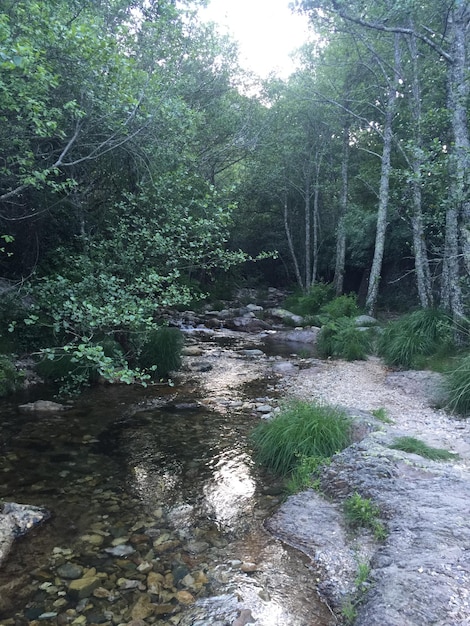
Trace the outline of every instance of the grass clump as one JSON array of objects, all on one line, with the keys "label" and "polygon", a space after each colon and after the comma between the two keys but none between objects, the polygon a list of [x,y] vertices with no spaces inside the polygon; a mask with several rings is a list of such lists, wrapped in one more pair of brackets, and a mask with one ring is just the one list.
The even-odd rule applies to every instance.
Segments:
[{"label": "grass clump", "polygon": [[319,355],[324,358],[328,357],[341,358],[345,359],[349,361],[356,360],[365,360],[371,348],[371,339],[369,331],[361,329],[357,327],[353,318],[346,317],[342,317],[336,320],[333,320],[327,323],[322,327],[318,337],[317,346],[317,350]]},{"label": "grass clump", "polygon": [[379,507],[373,503],[371,499],[364,498],[356,492],[344,501],[343,508],[346,521],[349,527],[354,530],[361,528],[367,528],[373,531],[375,538],[382,541],[386,535],[385,528],[379,519],[380,513]]},{"label": "grass clump", "polygon": [[141,349],[138,359],[138,366],[149,370],[156,367],[156,376],[163,378],[167,377],[171,371],[177,370],[181,367],[182,359],[182,351],[184,339],[180,329],[164,326],[150,332],[146,340]]},{"label": "grass clump", "polygon": [[257,457],[259,461],[278,475],[285,476],[296,469],[302,463],[302,459],[313,457],[317,459],[313,464],[318,464],[318,459],[326,460],[339,451],[351,444],[351,421],[344,412],[335,407],[299,400],[293,400],[284,406],[280,413],[271,421],[260,423],[252,433],[252,439],[257,449]]},{"label": "grass clump", "polygon": [[387,411],[384,407],[380,407],[371,411],[371,414],[378,420],[384,423],[390,424],[394,421],[388,416]]},{"label": "grass clump", "polygon": [[444,389],[447,395],[447,408],[453,412],[457,413],[466,417],[470,414],[470,353],[459,358],[456,364],[445,373],[445,378]]},{"label": "grass clump", "polygon": [[440,461],[458,458],[458,455],[445,449],[431,447],[421,440],[408,436],[396,438],[393,444],[388,447],[409,453],[413,453],[432,460]]},{"label": "grass clump", "polygon": [[438,354],[444,354],[454,348],[452,321],[445,313],[436,309],[423,309],[404,316],[398,320],[390,323],[385,329],[379,341],[378,351],[387,365],[414,368],[423,366],[426,358]]}]

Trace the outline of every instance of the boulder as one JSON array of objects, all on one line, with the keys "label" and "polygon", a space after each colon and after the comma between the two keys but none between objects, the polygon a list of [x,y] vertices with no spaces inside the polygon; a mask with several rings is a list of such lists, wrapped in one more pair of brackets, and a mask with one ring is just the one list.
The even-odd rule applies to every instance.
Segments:
[{"label": "boulder", "polygon": [[38,507],[19,504],[11,502],[5,502],[0,513],[0,565],[4,561],[10,550],[15,539],[22,536],[45,521],[50,518],[50,513],[45,509]]},{"label": "boulder", "polygon": [[304,321],[303,317],[295,314],[285,309],[279,308],[275,308],[268,311],[271,316],[279,319],[285,322],[289,322],[294,324],[298,326],[302,325]]}]

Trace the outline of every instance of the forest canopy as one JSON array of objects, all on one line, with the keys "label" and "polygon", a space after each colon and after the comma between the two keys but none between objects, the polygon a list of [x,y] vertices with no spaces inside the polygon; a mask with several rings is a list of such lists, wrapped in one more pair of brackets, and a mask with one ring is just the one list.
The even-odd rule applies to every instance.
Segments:
[{"label": "forest canopy", "polygon": [[[127,353],[137,352],[146,335],[157,327],[161,309],[188,306],[222,279],[228,284],[246,282],[298,287],[305,292],[318,281],[333,282],[337,293],[356,291],[369,314],[384,306],[441,307],[461,326],[468,309],[469,229],[468,55],[470,3],[460,0],[442,2],[338,0],[296,0],[291,8],[304,14],[319,36],[300,50],[300,68],[285,81],[271,76],[254,91],[247,88],[252,78],[239,68],[236,43],[199,19],[197,10],[205,2],[166,0],[0,0],[0,233],[3,241],[0,262],[5,283],[1,315],[4,344],[16,333],[16,349],[47,350],[52,361],[59,353],[91,361],[108,378],[142,376],[127,358],[110,357],[102,342],[111,338]],[[270,257],[253,264],[248,260],[259,255]],[[22,295],[12,306],[11,293]]]}]

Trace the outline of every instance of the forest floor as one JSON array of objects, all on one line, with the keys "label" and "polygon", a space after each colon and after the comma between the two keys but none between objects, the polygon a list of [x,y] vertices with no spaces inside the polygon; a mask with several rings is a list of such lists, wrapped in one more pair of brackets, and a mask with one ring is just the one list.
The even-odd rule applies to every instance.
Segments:
[{"label": "forest floor", "polygon": [[[357,626],[469,626],[470,619],[470,422],[451,415],[435,406],[439,396],[440,376],[432,372],[392,371],[386,368],[380,359],[372,357],[366,361],[346,362],[338,360],[318,362],[281,381],[280,386],[286,395],[319,400],[346,408],[352,413],[370,419],[374,429],[360,441],[335,457],[322,476],[320,492],[310,490],[289,498],[268,525],[272,532],[307,553],[321,569],[323,580],[318,587],[335,608],[349,601]],[[366,535],[351,537],[342,524],[341,501],[356,491],[379,505],[387,532],[385,541],[376,542]],[[415,437],[434,447],[446,449],[459,455],[450,460],[438,462],[389,448],[396,438],[404,436]],[[369,567],[368,582],[357,590],[358,570],[361,564]],[[377,411],[388,418],[387,423],[375,421],[372,412]]]}]

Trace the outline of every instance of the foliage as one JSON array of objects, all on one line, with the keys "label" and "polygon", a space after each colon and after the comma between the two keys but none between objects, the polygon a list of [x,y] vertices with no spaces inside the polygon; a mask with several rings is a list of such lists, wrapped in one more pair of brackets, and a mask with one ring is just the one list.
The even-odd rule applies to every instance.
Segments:
[{"label": "foliage", "polygon": [[351,444],[350,421],[344,412],[337,408],[317,403],[299,400],[295,400],[288,403],[273,420],[259,424],[252,433],[252,439],[257,449],[257,459],[276,473],[285,476],[299,465],[305,457],[327,458]]},{"label": "foliage", "polygon": [[417,454],[425,458],[438,461],[443,460],[448,460],[458,458],[458,454],[452,453],[448,450],[429,446],[424,442],[416,438],[408,436],[398,437],[389,448],[403,451],[408,453]]},{"label": "foliage", "polygon": [[466,354],[458,359],[456,364],[446,372],[444,387],[447,394],[447,405],[450,410],[466,417],[470,414],[470,354]]},{"label": "foliage", "polygon": [[379,340],[378,351],[388,365],[407,367],[416,367],[422,358],[434,354],[440,351],[448,351],[454,346],[453,339],[452,320],[444,313],[436,309],[422,309],[407,315],[396,321],[389,324],[385,329]]},{"label": "foliage", "polygon": [[17,370],[10,357],[4,354],[0,354],[0,397],[3,397],[21,389],[23,378],[23,374]]},{"label": "foliage", "polygon": [[320,319],[325,318],[328,320],[336,320],[345,317],[353,317],[359,315],[360,311],[357,302],[357,296],[353,293],[348,295],[343,295],[335,298],[321,307],[320,315]]},{"label": "foliage", "polygon": [[287,490],[288,492],[293,494],[305,489],[312,488],[318,488],[320,469],[328,463],[328,458],[323,456],[302,456],[299,463],[294,469],[286,484]]},{"label": "foliage", "polygon": [[343,508],[346,521],[351,529],[366,528],[370,529],[374,532],[374,536],[379,540],[385,539],[385,528],[379,519],[380,513],[379,507],[373,503],[371,499],[362,497],[357,491],[344,501]]},{"label": "foliage", "polygon": [[343,317],[326,323],[322,328],[318,336],[317,347],[318,354],[324,358],[328,357],[343,358],[349,361],[366,359],[371,347],[371,331],[362,329],[357,326],[353,318]]},{"label": "foliage", "polygon": [[286,300],[285,305],[286,308],[299,315],[307,315],[312,316],[318,314],[324,305],[326,304],[334,298],[334,290],[333,285],[321,282],[319,282],[314,285],[305,293],[299,292],[291,296]]},{"label": "foliage", "polygon": [[139,366],[147,370],[154,368],[154,375],[163,378],[168,376],[171,371],[178,370],[181,366],[182,358],[181,353],[184,341],[183,335],[179,329],[163,326],[150,332],[147,337],[140,350],[137,360]]}]

